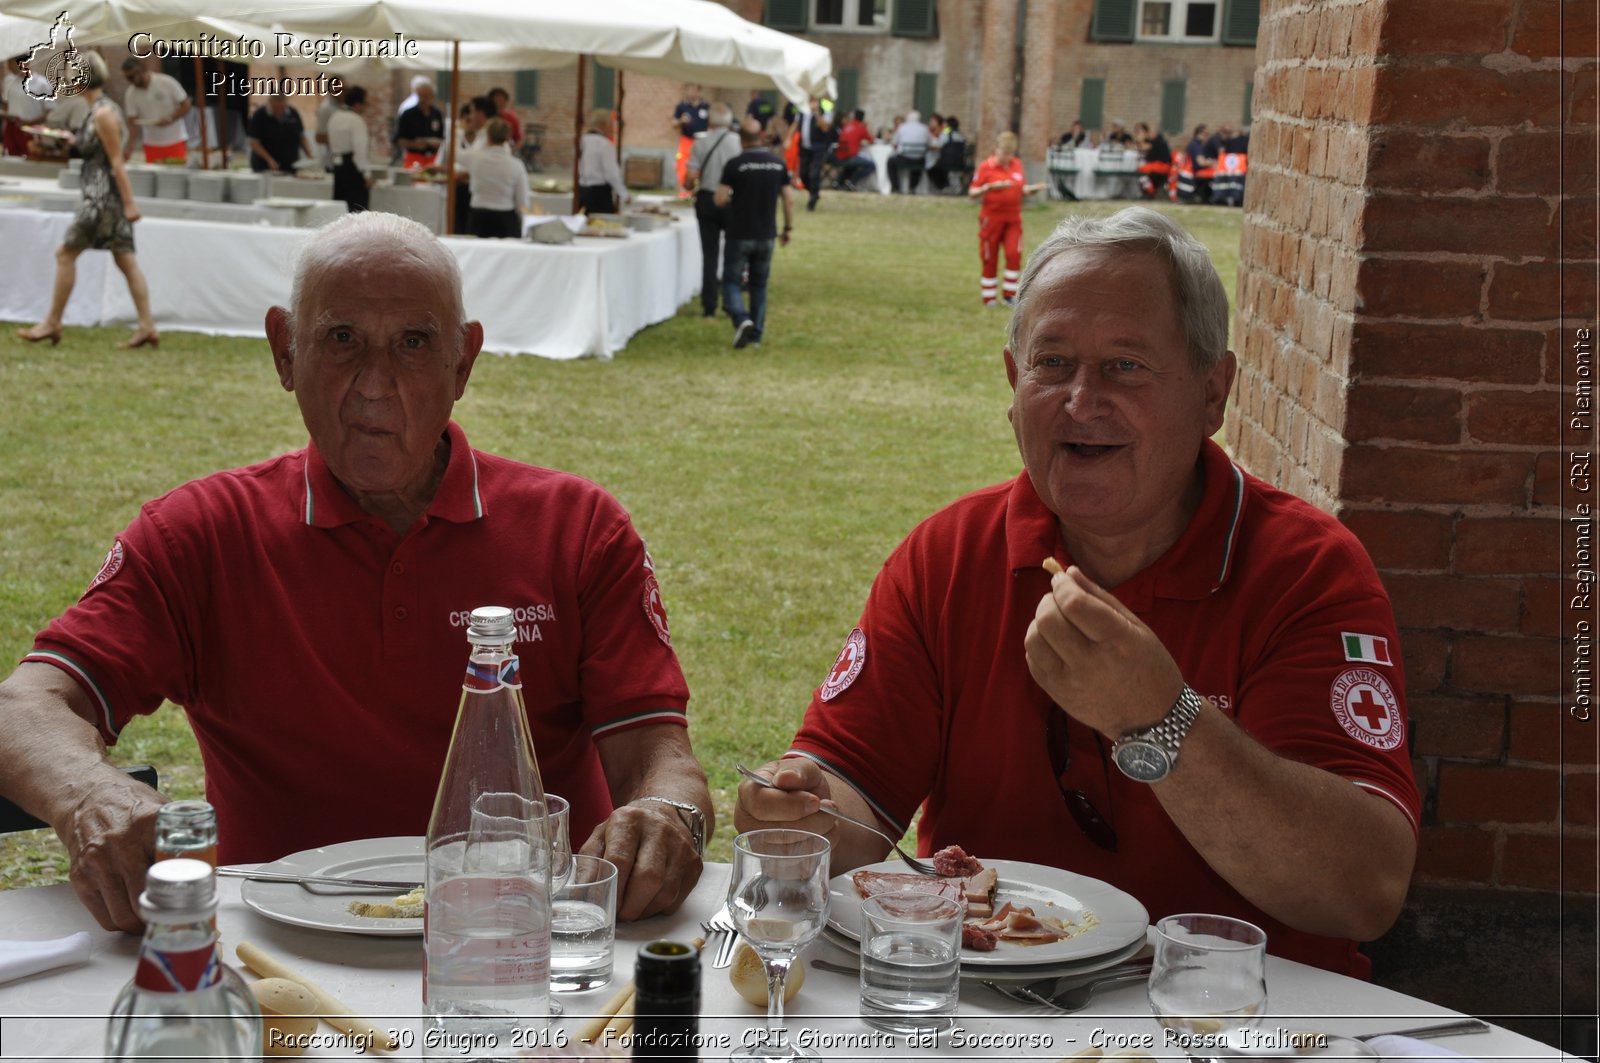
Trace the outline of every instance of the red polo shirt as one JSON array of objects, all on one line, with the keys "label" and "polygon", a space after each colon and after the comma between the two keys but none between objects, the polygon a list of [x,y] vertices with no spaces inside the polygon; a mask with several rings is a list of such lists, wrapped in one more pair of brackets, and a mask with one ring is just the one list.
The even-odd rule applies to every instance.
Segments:
[{"label": "red polo shirt", "polygon": [[672,649],[651,561],[627,514],[605,490],[578,477],[474,451],[452,422],[450,459],[439,491],[418,523],[403,537],[360,509],[334,479],[315,445],[250,467],[224,472],[184,485],[143,507],[79,602],[43,631],[26,659],[61,666],[91,693],[108,743],[133,715],[152,712],[166,699],[186,708],[204,756],[207,796],[217,808],[222,861],[268,861],[308,847],[349,839],[425,833],[461,694],[469,610],[479,605],[500,604],[516,610],[523,690],[545,787],[572,800],[575,844],[612,809],[594,739],[648,722],[684,723],[688,691]]},{"label": "red polo shirt", "polygon": [[[1362,976],[1369,966],[1351,942],[1297,932],[1264,915],[1215,873],[1173,825],[1149,787],[1127,778],[1108,760],[1109,745],[1075,720],[1068,727],[1070,757],[1064,782],[1085,792],[1120,835],[1117,854],[1096,847],[1072,820],[1053,775],[1045,725],[1053,703],[1028,673],[1022,640],[1051,579],[1039,564],[1048,555],[1069,563],[1056,524],[1025,473],[1012,482],[975,492],[929,518],[891,555],[874,584],[858,629],[813,700],[792,747],[855,785],[885,820],[903,830],[920,803],[919,848],[925,855],[952,843],[984,857],[1029,860],[1109,881],[1141,899],[1154,919],[1186,910],[1233,914],[1264,926],[1271,953]],[[1406,748],[1400,652],[1388,599],[1361,544],[1331,516],[1239,470],[1209,441],[1201,456],[1206,491],[1184,535],[1157,562],[1114,590],[1115,595],[1158,634],[1191,685],[1260,742],[1283,756],[1319,766],[1398,806],[1416,826],[1420,807]]]},{"label": "red polo shirt", "polygon": [[1020,218],[1025,180],[1024,166],[1019,157],[1013,156],[1009,163],[1002,166],[994,155],[982,160],[976,170],[970,186],[976,187],[999,181],[1011,182],[1007,187],[993,189],[984,193],[981,199],[981,213],[993,218]]}]

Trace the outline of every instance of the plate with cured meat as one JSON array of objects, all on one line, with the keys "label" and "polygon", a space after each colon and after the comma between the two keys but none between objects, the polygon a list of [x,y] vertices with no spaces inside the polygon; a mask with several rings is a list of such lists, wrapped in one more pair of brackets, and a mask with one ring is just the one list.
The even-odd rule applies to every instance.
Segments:
[{"label": "plate with cured meat", "polygon": [[908,889],[945,896],[966,903],[961,959],[963,966],[1002,966],[1063,964],[1117,952],[1144,941],[1149,913],[1133,896],[1102,881],[1044,865],[1008,860],[977,861],[954,846],[934,856],[941,877],[910,874],[899,860],[884,861],[835,877],[830,883],[829,927],[855,942],[861,938],[861,899],[879,893]]}]

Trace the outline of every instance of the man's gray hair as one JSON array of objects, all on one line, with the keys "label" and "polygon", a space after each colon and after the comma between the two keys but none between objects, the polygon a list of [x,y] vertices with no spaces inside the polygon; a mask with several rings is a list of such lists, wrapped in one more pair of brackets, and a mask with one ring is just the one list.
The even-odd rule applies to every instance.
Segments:
[{"label": "man's gray hair", "polygon": [[731,107],[724,103],[719,102],[711,106],[708,118],[708,127],[713,128],[727,128],[731,126],[733,117]]},{"label": "man's gray hair", "polygon": [[1016,356],[1019,325],[1025,315],[1034,281],[1054,259],[1074,250],[1102,250],[1155,256],[1168,266],[1180,324],[1196,367],[1203,372],[1211,370],[1225,355],[1228,341],[1228,305],[1226,292],[1206,246],[1175,221],[1147,207],[1134,206],[1102,219],[1069,215],[1033,252],[1022,274],[1008,333],[1007,345]]},{"label": "man's gray hair", "polygon": [[303,242],[295,258],[289,308],[292,319],[298,320],[306,298],[308,286],[319,274],[333,270],[349,248],[388,245],[398,253],[410,253],[432,266],[448,281],[458,333],[464,333],[468,322],[464,307],[462,276],[456,258],[427,227],[409,218],[387,212],[368,211],[344,215],[319,229]]}]

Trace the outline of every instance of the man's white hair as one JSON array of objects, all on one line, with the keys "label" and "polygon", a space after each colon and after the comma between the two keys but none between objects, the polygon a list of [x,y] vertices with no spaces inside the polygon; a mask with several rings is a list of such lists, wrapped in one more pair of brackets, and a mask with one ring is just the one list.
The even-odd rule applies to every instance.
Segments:
[{"label": "man's white hair", "polygon": [[351,250],[387,245],[397,253],[410,254],[420,259],[447,281],[452,301],[451,308],[458,333],[464,331],[468,323],[464,308],[462,277],[457,260],[432,231],[412,219],[386,212],[367,211],[345,215],[319,229],[303,242],[295,258],[289,308],[291,319],[298,322],[311,284],[322,274],[335,270]]},{"label": "man's white hair", "polygon": [[427,76],[418,74],[411,79],[410,87],[413,92],[424,85],[433,86],[433,79]]},{"label": "man's white hair", "polygon": [[921,121],[921,113],[917,110],[913,109],[908,112],[905,120],[908,122],[912,122]]}]

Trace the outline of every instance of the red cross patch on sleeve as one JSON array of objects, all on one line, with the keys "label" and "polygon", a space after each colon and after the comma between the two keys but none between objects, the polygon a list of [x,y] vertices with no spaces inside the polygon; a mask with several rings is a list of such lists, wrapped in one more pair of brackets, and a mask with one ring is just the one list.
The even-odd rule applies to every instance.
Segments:
[{"label": "red cross patch on sleeve", "polygon": [[866,638],[860,628],[855,628],[849,635],[826,680],[819,690],[819,698],[825,702],[830,701],[849,687],[861,672],[866,658]]},{"label": "red cross patch on sleeve", "polygon": [[1357,667],[1347,669],[1335,678],[1331,688],[1331,708],[1342,729],[1353,738],[1379,750],[1391,750],[1404,740],[1404,722],[1400,717],[1397,699],[1389,682],[1383,675],[1373,669]]},{"label": "red cross patch on sleeve", "polygon": [[646,577],[642,602],[644,611],[662,642],[671,648],[671,640],[667,617],[656,577],[652,574]]},{"label": "red cross patch on sleeve", "polygon": [[125,561],[125,550],[123,542],[118,537],[108,552],[99,570],[85,589],[84,596],[96,587],[110,580],[119,572]]}]

